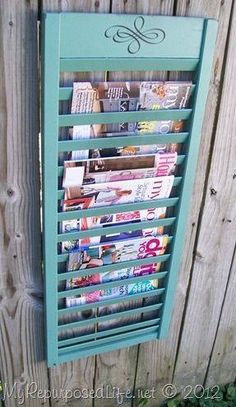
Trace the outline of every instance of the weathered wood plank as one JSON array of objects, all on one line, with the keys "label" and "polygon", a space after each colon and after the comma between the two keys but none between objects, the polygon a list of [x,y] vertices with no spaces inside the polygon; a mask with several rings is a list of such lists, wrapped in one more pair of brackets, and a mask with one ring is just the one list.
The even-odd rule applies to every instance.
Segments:
[{"label": "weathered wood plank", "polygon": [[[139,346],[132,346],[134,347],[127,348],[117,351],[100,355],[97,358],[97,365],[95,383],[95,387],[98,388],[108,385],[110,390],[114,387],[118,387],[120,392],[125,394],[121,405],[131,406],[133,401],[130,396],[134,390],[138,353]],[[130,0],[126,1],[112,0],[112,13],[147,14],[172,14],[173,10],[174,2],[170,0],[163,2],[159,0],[151,1],[134,1]],[[166,78],[166,72],[157,72],[149,71],[147,72],[109,72],[109,80],[161,80]],[[118,398],[104,400],[95,400],[95,407],[109,407],[116,406],[122,401]]]},{"label": "weathered wood plank", "polygon": [[235,301],[236,283],[236,259],[235,257],[232,265],[222,312],[215,342],[206,380],[206,386],[211,386],[217,383],[227,383],[234,382],[236,378],[236,305]]},{"label": "weathered wood plank", "polygon": [[176,355],[181,327],[185,302],[189,284],[190,272],[193,258],[192,256],[196,234],[198,221],[203,194],[212,134],[220,89],[220,81],[222,70],[223,60],[232,0],[225,2],[223,6],[218,0],[211,2],[211,7],[203,0],[196,2],[192,1],[178,0],[177,5],[177,14],[192,16],[197,16],[215,18],[219,19],[219,34],[217,39],[216,50],[211,81],[202,132],[202,139],[201,143],[195,183],[192,199],[192,203],[187,225],[185,247],[180,271],[179,282],[177,287],[172,319],[168,339],[148,344],[144,344],[140,346],[140,354],[138,366],[136,387],[146,389],[156,388],[155,399],[148,402],[150,406],[156,406],[157,400],[162,400],[162,394],[161,390],[164,385],[172,381]]},{"label": "weathered wood plank", "polygon": [[1,379],[1,375],[0,377],[0,407],[4,407],[3,404],[3,397],[4,399],[3,392],[3,383]]},{"label": "weathered wood plank", "polygon": [[[90,407],[93,405],[93,401],[92,397],[78,399],[79,395],[75,390],[87,389],[92,392],[94,386],[95,364],[96,358],[93,356],[91,357],[64,364],[55,368],[49,369],[51,389],[55,389],[59,396],[54,398],[51,402],[53,406],[64,406],[66,395],[68,396],[68,403],[71,407],[75,406],[79,403],[81,407]],[[71,0],[67,1],[55,0],[42,0],[42,11],[52,11],[97,12],[109,12],[110,6],[110,1],[108,0],[93,1],[81,0]],[[65,73],[61,75],[61,86],[71,86],[73,81],[86,80],[104,80],[104,72],[96,72],[94,73]],[[68,113],[69,104],[64,104],[63,111]],[[60,391],[62,389],[62,396],[61,398]]]},{"label": "weathered wood plank", "polygon": [[116,0],[112,0],[112,13],[138,14],[163,15],[170,15],[173,13],[174,1],[172,0],[168,0],[163,2],[162,0],[150,0],[146,1],[140,0],[122,0],[124,1]]},{"label": "weathered wood plank", "polygon": [[[15,407],[19,401],[25,406],[32,406],[39,407],[43,401],[47,407],[49,401],[41,395],[41,399],[38,398],[39,392],[46,392],[49,386],[46,366],[42,349],[44,349],[44,343],[43,320],[42,315],[43,307],[42,303],[32,301],[31,294],[27,295],[17,290],[11,298],[11,305],[8,299],[3,300],[0,312],[1,333],[0,338],[0,343],[1,351],[0,358],[3,386],[9,393],[13,392],[11,396],[6,395],[5,404],[7,406]],[[26,395],[32,391],[32,395]],[[15,390],[11,387],[15,385]]]},{"label": "weathered wood plank", "polygon": [[235,55],[236,51],[235,40],[236,15],[234,11],[230,33],[229,48],[228,48],[220,107],[208,180],[206,186],[206,194],[198,239],[189,295],[175,371],[174,380],[176,384],[181,385],[203,383],[215,337],[233,254],[235,245],[235,228],[236,210],[235,206],[236,192],[234,185],[236,142],[234,135],[236,102],[234,91],[232,85],[236,72],[236,62]]},{"label": "weathered wood plank", "polygon": [[[236,305],[235,301],[236,283],[236,258],[234,253],[227,289],[225,295],[223,307],[216,338],[212,354],[206,379],[206,384],[211,385],[215,383],[226,383],[233,382],[236,377]],[[236,49],[235,45],[236,25],[236,6],[234,3],[234,11],[231,26],[231,34],[224,85],[224,92],[221,105],[222,115],[231,113],[233,117],[236,109],[236,99],[234,93],[230,99],[230,91],[236,68]],[[230,229],[227,235],[221,237],[227,239],[234,241],[236,234],[236,219],[231,216],[229,208],[225,206],[225,222],[230,224]],[[235,185],[235,165],[236,149],[235,136],[231,135],[234,139],[234,144],[228,146],[228,153],[233,155],[232,159],[234,162],[231,167],[233,172],[229,173],[229,178],[233,176],[234,182],[231,183]],[[228,197],[229,204],[234,205],[235,202],[234,195],[230,193]],[[222,128],[224,139],[227,137],[227,128],[225,133],[223,123]],[[220,157],[221,166],[224,166],[226,162]],[[230,116],[226,116],[225,122],[232,120]],[[228,112],[227,107],[230,101],[231,111]],[[234,122],[231,123],[232,133],[234,132],[233,128]],[[230,255],[227,250],[224,256]],[[225,187],[222,192],[225,193]]]},{"label": "weathered wood plank", "polygon": [[[37,26],[38,2],[34,0],[20,2],[15,0],[8,2],[0,0],[0,64],[1,68],[0,95],[1,156],[0,165],[1,174],[0,183],[0,327],[0,364],[1,376],[3,383],[7,383],[10,388],[16,383],[18,388],[24,391],[31,382],[35,382],[37,387],[43,389],[48,389],[48,379],[46,366],[43,361],[44,355],[44,342],[42,318],[42,304],[40,298],[42,296],[41,267],[39,191],[38,136],[39,129],[38,122],[38,78],[37,55]],[[28,398],[23,405],[28,406],[39,406],[41,402]],[[13,397],[5,401],[6,406],[15,406],[17,400]]]},{"label": "weathered wood plank", "polygon": [[41,5],[42,11],[68,12],[92,12],[105,13],[109,12],[110,4],[111,3],[107,0],[71,0],[41,0]]}]

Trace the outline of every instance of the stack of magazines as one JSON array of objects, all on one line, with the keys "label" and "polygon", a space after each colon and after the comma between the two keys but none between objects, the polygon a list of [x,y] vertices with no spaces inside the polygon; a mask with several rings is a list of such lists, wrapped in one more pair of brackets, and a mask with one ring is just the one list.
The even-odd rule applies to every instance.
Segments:
[{"label": "stack of magazines", "polygon": [[[92,303],[107,299],[155,290],[158,286],[158,279],[153,279],[142,282],[116,286],[105,290],[96,289],[96,285],[106,282],[122,280],[155,273],[160,270],[161,263],[139,266],[89,275],[89,269],[105,265],[126,261],[165,254],[169,238],[163,227],[152,227],[145,229],[139,229],[139,222],[165,218],[167,208],[152,208],[144,210],[136,210],[127,212],[75,219],[61,222],[61,231],[65,233],[103,227],[104,232],[101,236],[87,237],[72,241],[63,242],[61,246],[62,253],[68,252],[67,271],[83,270],[83,277],[72,278],[66,282],[66,288],[70,289],[94,285],[94,291],[76,296],[66,298],[66,306],[71,307],[82,304],[91,303],[91,311],[86,314],[76,312],[71,314],[70,319],[74,321],[118,312],[128,307],[134,309],[134,314],[129,319],[115,318],[102,323],[69,333],[75,335],[107,329],[134,322],[140,321],[140,315],[135,315],[135,307],[143,305],[143,300],[134,301],[124,304],[120,303],[106,307],[99,307],[96,311],[92,307]],[[61,205],[63,211],[72,211],[168,198],[172,190],[179,148],[178,144],[155,144],[156,145],[127,146],[91,149],[72,152],[65,158],[62,184],[65,194]],[[71,113],[118,112],[165,109],[180,109],[188,107],[192,89],[192,82],[133,82],[103,82],[99,83],[81,82],[74,82]],[[74,126],[70,131],[70,136],[73,140],[85,138],[101,138],[134,135],[144,137],[148,134],[157,134],[156,139],[158,143],[158,134],[177,133],[184,130],[184,121],[156,121],[125,123],[98,124]],[[109,235],[109,226],[130,224],[137,223],[137,230]],[[84,269],[88,270],[88,275],[84,276]]]}]

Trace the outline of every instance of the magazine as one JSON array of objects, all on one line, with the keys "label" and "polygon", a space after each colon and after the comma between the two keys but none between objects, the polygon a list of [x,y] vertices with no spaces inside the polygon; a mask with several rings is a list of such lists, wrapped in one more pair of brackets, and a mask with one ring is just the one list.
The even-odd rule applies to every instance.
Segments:
[{"label": "magazine", "polygon": [[[137,259],[156,256],[164,252],[168,243],[169,239],[168,235],[152,236],[148,234],[147,236],[140,239],[133,239],[99,245],[90,247],[82,247],[78,250],[69,253],[69,257],[67,266],[67,270],[70,271],[90,268]],[[104,280],[96,282],[98,283],[108,281],[105,276],[110,275],[110,272],[107,273],[99,274],[98,277],[102,275]],[[147,267],[145,264],[141,269],[147,271]],[[111,275],[121,272],[120,271],[116,271],[111,273]],[[136,269],[134,266],[134,275]],[[140,272],[140,267],[138,267],[139,272]]]},{"label": "magazine", "polygon": [[147,280],[143,282],[139,282],[126,285],[120,285],[116,287],[111,287],[113,288],[103,290],[99,290],[87,293],[73,297],[66,297],[66,306],[71,307],[88,303],[91,303],[121,296],[126,296],[139,293],[143,293],[149,291],[154,290],[158,288],[158,279],[154,280]]},{"label": "magazine", "polygon": [[[134,239],[122,242],[118,242],[104,245],[99,245],[95,247],[89,247],[83,250],[73,252],[69,254],[68,267],[68,271],[77,270],[83,270],[119,262],[150,257],[150,262],[152,257],[164,254],[169,240],[168,235],[152,237],[152,235],[142,239]],[[73,278],[67,281],[66,288],[69,289],[104,283],[111,281],[117,281],[139,276],[157,273],[160,269],[160,263],[153,263],[104,273],[99,273],[82,277]],[[68,307],[84,303],[97,301],[108,298],[123,295],[129,295],[138,292],[144,292],[158,287],[158,280],[149,280],[138,284],[118,285],[115,287],[103,290],[96,290],[91,293],[87,293],[78,297],[69,297],[65,300]]]},{"label": "magazine", "polygon": [[182,109],[186,107],[190,97],[192,84],[191,82],[186,82],[182,81],[178,82],[174,81],[158,82],[146,82],[140,82],[140,97],[139,101],[141,110],[167,109]]},{"label": "magazine", "polygon": [[[150,236],[140,239],[131,239],[127,241],[113,243],[86,248],[70,253],[67,267],[68,271],[77,270],[83,270],[110,264],[149,257],[151,262],[151,257],[161,255],[165,252],[169,239],[168,235],[164,235],[155,237]],[[67,289],[82,287],[90,285],[94,285],[111,281],[122,280],[143,275],[152,274],[160,270],[160,263],[151,264],[132,267],[128,269],[124,269],[91,275],[75,278],[68,280],[66,285]],[[119,285],[113,288],[104,290],[100,290],[80,296],[76,305],[82,301],[89,302],[121,295],[128,295],[134,293],[135,289],[141,292],[157,287],[157,280],[151,280],[147,282],[139,284]],[[72,306],[77,298],[67,298],[67,306]]]},{"label": "magazine", "polygon": [[[191,94],[192,82],[149,82],[145,81],[141,82],[131,82],[103,82],[99,83],[81,82],[75,82],[73,85],[73,92],[71,109],[71,113],[113,112],[120,112],[140,110],[167,109],[181,109],[187,107]],[[78,126],[74,126],[72,132],[72,139],[77,139],[95,137],[100,137],[146,133],[158,133],[165,134],[171,132],[179,132],[183,130],[183,121],[143,121],[135,123],[122,123],[98,124]],[[76,160],[90,157],[87,150],[80,151],[73,151],[70,158]]]},{"label": "magazine", "polygon": [[[87,150],[81,150],[80,154],[80,158],[75,159],[77,160],[98,159],[117,157],[142,156],[160,153],[167,153],[176,151],[176,144],[155,144],[151,145],[127,146],[119,147],[103,148],[99,148]],[[70,161],[74,159],[72,157]],[[158,136],[157,139],[158,142]]]},{"label": "magazine", "polygon": [[[136,238],[140,238],[144,237],[148,235],[156,236],[162,234],[164,229],[163,227],[155,227],[144,229],[139,229],[138,221],[128,221],[124,222],[120,222],[119,225],[124,225],[133,223],[137,224],[137,230],[117,233],[109,233],[109,227],[112,224],[101,224],[100,226],[104,227],[104,232],[102,236],[90,236],[82,238],[75,240],[62,242],[62,252],[72,252],[81,248],[85,246],[92,246],[100,244],[105,244],[110,242],[114,242],[126,240]],[[90,229],[90,224],[86,222],[85,225],[79,223],[71,225],[71,221],[68,221],[67,228],[66,232],[71,231],[79,231],[81,226],[83,228],[80,230],[85,230]],[[92,224],[93,227],[98,227],[98,224]],[[74,227],[74,229],[71,228]]]},{"label": "magazine", "polygon": [[[114,112],[120,112],[142,110],[165,109],[181,109],[186,107],[191,95],[192,82],[174,81],[125,81],[121,82],[100,82],[96,83],[86,82],[74,82],[71,109],[71,113]],[[88,135],[97,136],[103,133],[111,133],[132,132],[137,129],[138,124],[126,123],[113,123],[105,125],[99,124],[92,125],[92,132]]]},{"label": "magazine", "polygon": [[[139,82],[102,82],[98,83],[84,82],[75,82],[73,85],[73,92],[71,109],[71,113],[114,112],[134,111],[137,110],[139,98]],[[108,125],[101,124],[97,124],[85,126],[74,126],[73,131],[73,139],[80,138],[80,131],[83,138],[87,138],[97,136],[103,133],[132,132],[135,130],[135,123],[113,123]]]},{"label": "magazine", "polygon": [[[93,182],[97,183],[102,182],[109,182],[128,179],[145,178],[149,176],[164,176],[172,173],[175,166],[177,155],[176,153],[158,155],[157,166],[155,169],[146,169],[121,171],[117,171],[90,173],[87,176],[81,175],[80,169],[84,167],[71,167],[71,165],[76,165],[78,162],[65,162],[65,171],[63,184],[64,188],[74,186],[78,182]],[[69,220],[62,222],[62,233],[76,231],[85,230],[98,227],[105,227],[116,224],[138,223],[144,221],[165,218],[166,208],[161,208],[151,208],[144,210],[136,210],[131,212],[127,212]],[[79,244],[96,244],[103,242],[110,241],[111,239],[116,240],[125,238],[143,236],[142,230],[113,235],[109,236],[109,230],[104,229],[104,235],[91,238],[86,238],[79,241],[75,241],[71,243],[67,242],[63,244],[63,250],[71,250]],[[73,210],[86,209],[93,206],[95,198],[89,197],[84,203],[82,198],[76,198],[64,202],[64,210],[68,211]],[[163,233],[163,227],[153,229],[152,233],[155,235]]]},{"label": "magazine", "polygon": [[[163,227],[156,227],[142,230],[137,227],[137,230],[112,234],[109,233],[109,226],[116,224],[139,223],[142,221],[149,221],[165,217],[166,207],[160,208],[152,208],[108,215],[90,217],[70,220],[62,222],[62,233],[83,230],[99,227],[104,227],[104,234],[100,236],[87,237],[76,240],[63,242],[61,247],[63,252],[70,251],[82,245],[97,244],[101,242],[106,242],[137,237],[142,237],[145,233],[149,233],[155,235],[163,233]],[[120,199],[119,203],[150,200],[169,197],[173,185],[174,175],[149,179],[137,180],[133,180],[131,185],[129,181],[114,182],[105,184],[92,184],[92,187],[102,187],[95,190],[97,194],[90,196],[83,196],[76,198],[81,189],[87,186],[77,187],[70,187],[69,189],[72,199],[64,200],[63,205],[63,210],[66,211],[85,209],[96,207],[97,195],[102,194],[101,202],[99,201],[99,207],[106,203],[111,205],[109,200],[105,201],[103,197],[108,190],[108,199],[109,197],[109,184],[115,187],[110,192],[119,191],[123,192],[123,188],[132,188],[130,189],[124,189],[128,196],[124,195],[124,200]],[[89,189],[88,192],[94,192],[94,190]],[[130,197],[131,200],[126,200]]]},{"label": "magazine", "polygon": [[[158,143],[158,134],[157,142],[153,145],[113,147],[75,151],[69,156],[73,161],[64,164],[63,185],[65,196],[61,206],[64,211],[70,211],[166,198],[170,196],[173,183],[178,149],[176,144],[163,145]],[[165,218],[166,208],[153,208],[101,216],[97,216],[66,221],[61,223],[63,232],[77,231],[100,227],[104,228],[104,235],[86,238],[62,243],[62,251],[69,251],[68,270],[83,270],[126,261],[148,257],[164,254],[169,240],[168,235],[163,233],[163,228],[156,227],[113,234],[109,233],[109,226],[137,223],[137,228],[141,221]],[[164,109],[182,109],[188,106],[191,94],[192,82],[139,82],[104,82],[98,83],[82,82],[74,83],[71,113],[119,112]],[[66,282],[67,289],[89,286],[94,286],[92,292],[66,298],[66,307],[72,307],[76,305],[97,302],[107,299],[155,290],[158,286],[158,279],[149,280],[125,285],[121,280],[157,273],[161,266],[160,262],[146,265],[99,273],[91,274],[71,279]],[[171,132],[179,132],[183,130],[183,121],[142,121],[135,123],[127,123],[97,124],[74,127],[70,136],[74,139],[97,137],[113,137],[132,134],[144,138],[147,133],[164,134]],[[90,317],[110,314],[122,310],[122,304],[114,304],[113,306],[99,307],[88,315],[74,313],[73,321],[88,319],[89,332],[128,323],[115,315],[108,322],[96,324],[89,322]],[[98,284],[117,280],[117,286],[100,290]],[[72,332],[72,336],[85,333],[87,328]],[[136,321],[143,317],[135,314],[135,307],[134,313],[130,318]],[[128,310],[136,305],[127,304]],[[136,306],[142,306],[141,298]]]},{"label": "magazine", "polygon": [[67,201],[71,199],[80,198],[94,198],[91,202],[90,207],[97,207],[108,206],[116,204],[120,204],[131,203],[169,197],[173,185],[174,179],[173,174],[168,176],[164,176],[151,178],[139,179],[122,181],[118,181],[107,183],[79,185],[66,188],[65,193],[65,199],[63,207],[63,210],[66,210]]},{"label": "magazine", "polygon": [[[85,184],[102,183],[147,178],[152,178],[160,176],[170,175],[174,173],[177,159],[177,152],[166,152],[145,157],[146,163],[151,165],[151,167],[143,168],[123,168],[126,166],[132,167],[133,163],[128,156],[123,159],[123,157],[116,160],[112,159],[105,159],[104,167],[109,166],[110,170],[101,171],[101,164],[99,167],[99,159],[95,164],[95,160],[79,161],[64,161],[64,170],[62,186],[66,188],[73,186]],[[119,165],[123,167],[122,169],[112,170],[113,165],[117,167],[117,161],[120,161]],[[136,165],[139,165],[139,157],[135,157]]]}]

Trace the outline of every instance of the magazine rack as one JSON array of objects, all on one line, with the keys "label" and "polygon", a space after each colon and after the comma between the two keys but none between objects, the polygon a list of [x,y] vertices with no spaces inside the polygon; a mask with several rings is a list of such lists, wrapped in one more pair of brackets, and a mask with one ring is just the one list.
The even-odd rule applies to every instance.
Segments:
[{"label": "magazine rack", "polygon": [[[94,354],[105,352],[155,339],[166,337],[172,312],[173,299],[183,246],[186,219],[193,183],[205,104],[210,76],[217,25],[216,21],[207,19],[157,16],[63,13],[46,13],[43,18],[42,29],[42,72],[43,76],[42,93],[43,175],[44,233],[44,271],[45,275],[47,356],[49,366]],[[70,290],[61,289],[59,284],[67,279],[88,274],[80,271],[67,272],[64,267],[68,254],[58,254],[58,243],[86,236],[102,235],[103,228],[63,234],[59,233],[59,223],[64,220],[151,208],[154,207],[172,207],[174,216],[137,224],[110,226],[110,233],[140,229],[151,226],[172,226],[172,236],[167,254],[151,258],[153,262],[160,262],[165,265],[164,270],[153,275],[135,277],[135,282],[156,279],[161,280],[161,287],[146,293],[138,293],[131,296],[107,299],[98,303],[80,305],[72,308],[58,307],[59,300],[71,296],[95,290],[91,286]],[[176,196],[170,198],[69,212],[60,212],[58,203],[63,197],[63,192],[58,186],[58,179],[62,174],[63,168],[59,166],[59,153],[84,149],[146,144],[184,143],[184,153],[178,157],[179,173],[173,185],[178,186]],[[72,95],[72,87],[60,87],[59,78],[60,72],[119,71],[151,71],[189,71],[194,73],[194,95],[191,109],[77,114],[59,114],[59,101],[69,101]],[[85,124],[102,123],[137,122],[144,120],[188,120],[188,131],[163,135],[151,134],[144,136],[122,136],[114,138],[106,138],[71,140],[60,140],[58,136],[59,128]],[[160,299],[157,303],[105,316],[97,316],[88,320],[59,324],[59,317],[68,315],[73,311],[84,311],[107,305],[122,303],[159,294]],[[142,314],[160,309],[160,317],[89,334],[62,340],[58,340],[58,334],[66,330],[85,326],[133,314]],[[150,263],[149,257],[90,269],[90,274],[121,269]],[[120,280],[97,285],[96,290],[120,285]],[[122,284],[133,283],[134,278],[122,281]]]}]

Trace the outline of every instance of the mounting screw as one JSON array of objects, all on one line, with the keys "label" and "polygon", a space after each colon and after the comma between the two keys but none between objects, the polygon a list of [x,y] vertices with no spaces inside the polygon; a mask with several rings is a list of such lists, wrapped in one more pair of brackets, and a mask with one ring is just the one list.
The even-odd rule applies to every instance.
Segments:
[{"label": "mounting screw", "polygon": [[210,188],[210,194],[212,195],[216,195],[217,193],[217,192],[214,188]]}]

